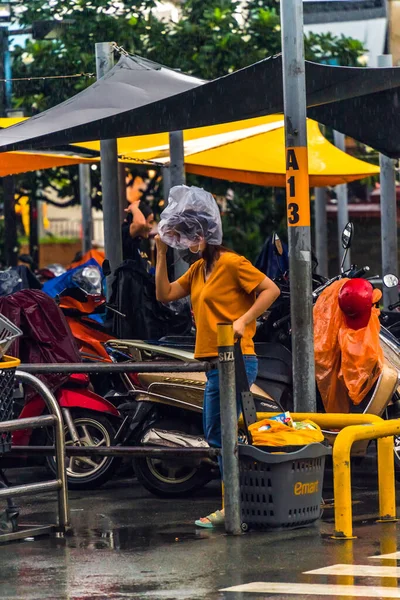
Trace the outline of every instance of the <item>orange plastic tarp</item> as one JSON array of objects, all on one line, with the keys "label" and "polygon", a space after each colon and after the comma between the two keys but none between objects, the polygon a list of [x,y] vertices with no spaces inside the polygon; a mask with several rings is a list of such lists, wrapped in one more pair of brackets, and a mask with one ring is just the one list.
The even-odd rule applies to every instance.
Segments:
[{"label": "orange plastic tarp", "polygon": [[92,258],[96,260],[99,265],[102,266],[102,264],[105,259],[105,255],[104,251],[100,250],[93,249],[85,253],[79,261],[72,262],[68,267],[68,269],[72,269],[84,264]]},{"label": "orange plastic tarp", "polygon": [[[341,279],[328,287],[320,296],[314,308],[314,332],[316,379],[326,412],[350,413],[351,409],[351,404],[356,405],[360,404],[376,382],[383,368],[383,353],[379,340],[379,310],[372,306],[371,316],[367,327],[357,330],[350,329],[346,323],[344,315],[339,306],[338,297],[341,288],[347,280]],[[382,293],[378,290],[374,290],[373,301],[378,302]]]}]

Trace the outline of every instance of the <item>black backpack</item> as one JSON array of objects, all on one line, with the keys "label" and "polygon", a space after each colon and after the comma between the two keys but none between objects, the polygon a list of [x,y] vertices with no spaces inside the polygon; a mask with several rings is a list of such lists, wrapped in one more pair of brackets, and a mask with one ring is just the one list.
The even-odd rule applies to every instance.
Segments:
[{"label": "black backpack", "polygon": [[157,301],[155,290],[155,280],[153,275],[148,273],[142,261],[126,260],[115,270],[110,304],[127,317],[121,317],[113,312],[112,319],[112,332],[118,339],[157,340],[167,335],[190,335],[192,324],[190,306],[188,302],[180,303],[172,308]]}]

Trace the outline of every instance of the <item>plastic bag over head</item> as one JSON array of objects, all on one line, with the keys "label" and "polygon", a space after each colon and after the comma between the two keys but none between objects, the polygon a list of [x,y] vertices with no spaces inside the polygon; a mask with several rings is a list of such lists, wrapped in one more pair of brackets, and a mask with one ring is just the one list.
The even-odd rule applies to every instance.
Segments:
[{"label": "plastic bag over head", "polygon": [[161,240],[169,246],[176,249],[187,249],[204,241],[211,245],[220,245],[222,241],[222,226],[219,208],[215,200],[211,194],[203,189],[193,186],[180,185],[171,188],[167,206],[161,214],[161,220],[158,226],[158,232]]}]

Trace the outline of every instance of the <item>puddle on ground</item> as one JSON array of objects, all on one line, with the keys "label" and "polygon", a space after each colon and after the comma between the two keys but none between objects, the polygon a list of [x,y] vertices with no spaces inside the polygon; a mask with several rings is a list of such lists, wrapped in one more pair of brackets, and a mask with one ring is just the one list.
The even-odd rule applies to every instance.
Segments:
[{"label": "puddle on ground", "polygon": [[187,526],[168,528],[168,526],[162,529],[158,527],[134,527],[125,526],[111,529],[83,529],[81,528],[71,531],[65,539],[65,543],[71,548],[83,548],[99,550],[106,549],[111,549],[127,551],[132,550],[144,550],[151,547],[152,549],[157,546],[164,546],[170,544],[181,544],[187,542],[206,540],[215,535],[224,535],[223,529],[217,532],[191,528]]}]

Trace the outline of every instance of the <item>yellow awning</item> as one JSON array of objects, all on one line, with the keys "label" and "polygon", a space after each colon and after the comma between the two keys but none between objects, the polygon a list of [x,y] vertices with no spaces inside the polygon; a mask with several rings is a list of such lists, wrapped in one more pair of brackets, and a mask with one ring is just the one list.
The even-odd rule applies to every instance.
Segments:
[{"label": "yellow awning", "polygon": [[[195,132],[203,132],[203,129],[184,132],[185,146],[185,166],[186,172],[215,178],[264,186],[285,187],[284,125],[282,116],[275,115],[271,117],[255,119],[240,123],[241,128],[229,129],[227,125],[207,128],[209,135],[201,137],[194,137]],[[338,149],[323,136],[316,122],[311,119],[307,120],[308,138],[310,187],[332,186],[379,174],[379,167],[356,158]],[[135,161],[147,160],[164,163],[169,163],[168,137],[163,134],[158,136],[143,136],[135,141],[136,151],[125,153],[124,159]],[[145,138],[153,137],[153,144],[143,148]]]},{"label": "yellow awning", "polygon": [[89,163],[98,162],[98,159],[85,158],[60,154],[51,154],[22,152],[8,152],[1,155],[0,160],[0,177],[4,177],[10,175],[14,175],[27,172],[41,170],[58,167],[75,165],[83,163]]},{"label": "yellow awning", "polygon": [[[285,168],[283,115],[271,115],[243,121],[189,130],[184,131],[185,151],[185,167],[187,172],[216,178],[265,186],[285,187]],[[316,122],[308,118],[308,135],[310,186],[332,186],[378,174],[380,170],[377,166],[355,158],[338,149],[323,136]],[[154,162],[164,164],[169,163],[168,133],[122,138],[118,140],[118,151],[122,162]],[[100,141],[78,144],[77,146],[100,151]],[[0,128],[14,124],[19,119],[0,119]],[[4,158],[17,153],[5,153]],[[90,162],[80,158],[77,162]],[[33,153],[29,156],[46,156]],[[30,169],[34,170],[47,167],[43,166]]]}]

